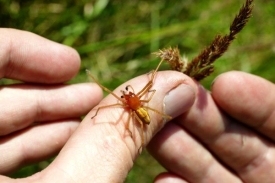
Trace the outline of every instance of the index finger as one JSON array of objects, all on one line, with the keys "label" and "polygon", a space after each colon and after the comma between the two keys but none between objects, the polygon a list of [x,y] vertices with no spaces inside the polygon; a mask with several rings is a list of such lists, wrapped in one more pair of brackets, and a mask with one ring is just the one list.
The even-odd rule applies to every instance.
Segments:
[{"label": "index finger", "polygon": [[16,79],[28,82],[47,83],[59,83],[64,82],[70,79],[75,76],[78,71],[80,64],[80,58],[78,54],[75,50],[71,48],[49,40],[29,32],[12,29],[2,28],[0,31],[0,78],[7,78]]}]

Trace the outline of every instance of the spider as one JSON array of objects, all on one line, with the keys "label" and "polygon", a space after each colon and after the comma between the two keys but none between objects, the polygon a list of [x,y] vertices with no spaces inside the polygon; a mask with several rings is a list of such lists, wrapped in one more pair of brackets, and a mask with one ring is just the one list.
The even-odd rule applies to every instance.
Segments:
[{"label": "spider", "polygon": [[[129,110],[129,115],[126,124],[126,130],[130,132],[131,137],[132,137],[132,133],[129,127],[130,118],[132,117],[137,120],[140,125],[141,131],[141,145],[139,149],[141,149],[144,145],[144,124],[145,124],[149,125],[151,121],[150,116],[148,112],[148,110],[150,110],[161,115],[165,118],[169,120],[173,118],[172,117],[150,107],[142,105],[145,103],[149,103],[151,100],[156,91],[157,90],[151,90],[156,73],[164,59],[162,59],[159,63],[156,69],[151,71],[151,77],[147,84],[137,93],[135,94],[133,87],[130,85],[125,86],[125,90],[121,90],[122,94],[121,98],[118,96],[110,90],[102,85],[94,78],[89,70],[86,70],[87,74],[91,77],[94,82],[98,84],[101,88],[112,95],[121,102],[117,103],[98,107],[96,111],[94,116],[91,117],[92,120],[98,113],[101,109],[110,107],[119,106],[123,107]],[[143,99],[140,99],[146,94],[150,92],[152,92],[152,93],[147,100]]]}]

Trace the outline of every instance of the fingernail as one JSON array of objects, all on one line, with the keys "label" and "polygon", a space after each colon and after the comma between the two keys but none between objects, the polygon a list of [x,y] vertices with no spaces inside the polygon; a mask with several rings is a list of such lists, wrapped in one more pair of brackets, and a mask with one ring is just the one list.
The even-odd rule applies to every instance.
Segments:
[{"label": "fingernail", "polygon": [[173,118],[178,116],[185,112],[191,107],[194,102],[195,98],[195,93],[194,89],[190,86],[185,84],[180,84],[180,85],[168,92],[165,97],[164,101],[165,109],[165,113],[168,115],[172,116]]}]

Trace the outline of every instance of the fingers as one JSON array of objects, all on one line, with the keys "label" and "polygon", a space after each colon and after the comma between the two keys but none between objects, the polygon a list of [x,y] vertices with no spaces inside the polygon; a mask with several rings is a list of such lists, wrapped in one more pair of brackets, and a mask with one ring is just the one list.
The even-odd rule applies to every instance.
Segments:
[{"label": "fingers", "polygon": [[[273,173],[275,157],[274,146],[271,142],[263,138],[256,132],[242,125],[241,123],[230,117],[217,106],[212,97],[208,92],[198,85],[196,88],[197,98],[191,109],[186,113],[173,121],[179,124],[181,132],[173,131],[165,139],[161,134],[166,132],[162,132],[149,145],[150,150],[159,160],[163,165],[173,172],[181,176],[185,180],[196,182],[206,182],[203,180],[210,180],[207,182],[214,182],[214,180],[218,182],[227,182],[225,181],[219,181],[221,177],[226,177],[230,180],[228,176],[236,180],[228,182],[240,182],[241,180],[245,182],[267,182],[270,180],[274,180]],[[190,143],[185,139],[194,137],[204,145],[203,148],[204,150],[197,154],[199,147],[195,146],[194,142]],[[221,93],[226,95],[219,97],[224,99],[224,103],[227,101],[233,101],[238,102],[235,97],[242,98],[246,97],[242,95],[237,95],[233,97],[229,97],[227,92]],[[226,84],[229,86],[231,91],[238,90],[234,84],[227,82]],[[217,91],[216,81],[213,87],[213,95],[219,95]],[[209,158],[207,151],[209,151],[216,156]],[[231,173],[231,169],[240,178],[238,179]],[[186,135],[185,129],[192,135]],[[224,163],[225,167],[214,168],[221,165],[222,167]],[[155,146],[153,142],[162,145]],[[196,175],[205,175],[203,178]],[[246,88],[245,83],[241,87]],[[247,106],[246,111],[251,110]],[[173,163],[173,167],[168,167]],[[164,127],[163,131],[168,130]],[[219,165],[220,160],[223,164]],[[157,141],[163,142],[163,145]],[[171,158],[171,151],[173,154]],[[194,166],[198,164],[199,166]]]},{"label": "fingers", "polygon": [[155,178],[154,183],[188,183],[188,182],[184,180],[180,177],[174,174],[165,172],[160,174]]},{"label": "fingers", "polygon": [[262,133],[263,135],[275,140],[275,122],[274,124],[275,116],[275,85],[272,83],[264,79],[250,74],[239,72],[229,72],[218,77],[213,85],[212,95],[218,105],[230,115],[236,119],[252,127],[256,130]]},{"label": "fingers", "polygon": [[[194,100],[194,93],[192,87],[188,86],[186,81],[187,77],[185,79],[183,74],[171,72],[160,72],[156,78],[152,89],[157,90],[151,100],[147,103],[142,103],[141,107],[145,106],[154,110],[148,110],[149,115],[151,120],[149,125],[143,124],[144,129],[145,131],[144,135],[145,141],[149,141],[152,135],[153,135],[164,125],[163,122],[156,122],[161,120],[163,116],[160,113],[174,117],[178,116],[186,110],[193,104]],[[124,87],[130,85],[132,86],[137,94],[147,83],[143,81],[149,80],[149,76],[144,74],[143,79],[134,79],[128,82],[123,86],[121,86],[113,92],[117,95],[117,98],[111,95],[102,101],[102,102],[97,106],[101,108],[107,105],[120,103],[121,105],[117,107],[111,108],[107,107],[99,111],[94,110],[87,116],[93,117],[97,124],[98,123],[109,121],[116,124],[117,128],[122,131],[120,133],[127,137],[129,137],[129,131],[125,130],[125,124],[129,121],[127,121],[130,114],[129,107],[127,109],[127,104],[117,100],[121,94],[121,90],[124,90]],[[136,150],[140,147],[143,132],[139,131],[141,128],[137,119],[135,119],[135,115],[130,117],[129,125],[129,129],[133,135],[133,139],[129,138],[134,141],[132,148]],[[182,98],[184,102],[178,103],[179,98]],[[149,95],[145,95],[145,97],[141,100],[146,100]],[[179,106],[183,111],[177,111]],[[116,112],[107,112],[110,110]],[[132,110],[134,113],[135,111],[133,108]]]},{"label": "fingers", "polygon": [[0,170],[1,174],[8,174],[24,165],[37,162],[53,156],[58,153],[63,146],[79,124],[80,119],[72,119],[70,120],[57,121],[55,122],[42,124],[29,127],[23,130],[1,138],[0,141],[0,160],[1,158],[0,166]]},{"label": "fingers", "polygon": [[0,31],[0,78],[4,77],[9,78],[16,79],[28,82],[47,83],[59,83],[67,81],[77,74],[80,64],[80,58],[77,52],[71,48],[51,41],[29,32],[12,29],[6,29],[2,28]]},{"label": "fingers", "polygon": [[[138,123],[130,121],[130,128],[133,136],[131,137],[129,133],[125,128],[125,124],[129,114],[124,108],[119,107],[115,108],[107,108],[100,110],[95,118],[91,119],[95,112],[94,108],[85,118],[79,127],[63,148],[59,155],[47,169],[40,173],[40,178],[49,182],[53,178],[60,180],[64,180],[58,182],[70,182],[74,180],[78,182],[107,182],[122,182],[133,165],[133,159],[137,156],[141,138],[138,132],[139,128]],[[163,112],[163,102],[166,95],[169,94],[179,86],[182,92],[178,91],[179,97],[185,96],[186,103],[192,104],[194,101],[194,92],[190,86],[183,87],[185,81],[181,73],[169,71],[171,72],[159,72],[155,80],[153,87],[156,91],[154,97],[148,104],[149,106]],[[163,126],[160,115],[149,111],[151,118],[151,124],[145,127],[145,136],[146,144],[159,128]],[[132,80],[124,84],[114,91],[115,94],[122,95],[118,92],[130,83],[137,92],[141,90],[149,79],[148,75],[143,75]],[[113,96],[109,95],[97,106],[106,105],[119,102]],[[182,104],[182,111],[188,110],[189,106]],[[178,115],[178,113],[172,110],[168,110],[170,115]],[[166,103],[165,109],[174,104]],[[168,102],[172,102],[172,98],[170,98]],[[176,104],[180,108],[180,104]]]},{"label": "fingers", "polygon": [[[166,125],[151,141],[147,148],[152,155],[171,173],[167,173],[164,178],[163,176],[159,177],[157,182],[164,182],[171,179],[174,180],[178,180],[175,182],[194,182],[198,183],[203,182],[207,183],[220,182],[241,182],[233,173],[226,168],[201,144],[196,140],[187,132],[180,126],[172,122]],[[173,174],[177,174],[176,178]],[[162,181],[158,180],[161,179]]]},{"label": "fingers", "polygon": [[98,103],[102,96],[102,92],[98,86],[94,84],[59,85],[51,86],[39,85],[28,85],[23,84],[19,85],[14,85],[1,88],[0,103],[1,103],[0,110],[1,110],[0,117],[0,135],[5,135],[24,128],[35,122],[48,122],[62,119],[77,118],[88,113],[88,111]]}]

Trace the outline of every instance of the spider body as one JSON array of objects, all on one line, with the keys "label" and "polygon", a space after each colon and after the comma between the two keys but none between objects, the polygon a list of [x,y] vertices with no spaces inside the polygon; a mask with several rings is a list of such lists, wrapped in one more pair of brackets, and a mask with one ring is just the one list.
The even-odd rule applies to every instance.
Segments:
[{"label": "spider body", "polygon": [[[127,85],[125,88],[126,91],[120,91],[122,92],[122,96],[120,97],[118,96],[110,90],[102,85],[94,78],[90,72],[90,71],[86,70],[88,75],[92,78],[92,80],[98,84],[101,88],[112,95],[120,101],[120,103],[117,103],[98,107],[94,116],[90,117],[93,119],[98,113],[101,109],[111,107],[120,106],[125,108],[128,109],[130,114],[127,120],[126,124],[126,128],[130,133],[132,138],[132,133],[129,129],[129,125],[130,117],[132,117],[137,120],[137,121],[140,125],[141,131],[142,131],[141,138],[141,145],[139,149],[139,150],[143,147],[144,143],[143,124],[145,124],[149,125],[151,121],[150,116],[148,112],[148,110],[150,110],[161,115],[165,118],[168,119],[172,119],[172,117],[165,114],[159,111],[148,106],[145,106],[144,103],[149,103],[153,96],[156,91],[157,90],[151,90],[156,73],[159,68],[159,67],[163,61],[163,58],[158,65],[156,69],[151,72],[151,77],[147,84],[136,94],[135,93],[133,88],[131,85]],[[150,92],[152,93],[147,100],[141,99],[145,95]],[[130,87],[132,91],[128,91]]]},{"label": "spider body", "polygon": [[129,92],[129,94],[125,94],[125,92],[122,96],[122,98],[126,99],[125,100],[125,104],[126,102],[132,110],[138,110],[142,105],[140,100],[139,97],[132,92]]},{"label": "spider body", "polygon": [[[122,91],[123,95],[122,94],[121,98],[124,98],[125,102],[128,106],[131,111],[132,112],[136,113],[136,114],[140,120],[144,123],[149,125],[151,121],[149,114],[147,109],[144,108],[140,99],[135,93],[131,92],[130,91],[127,95],[124,91]],[[128,90],[128,87],[126,87],[126,90]]]}]

